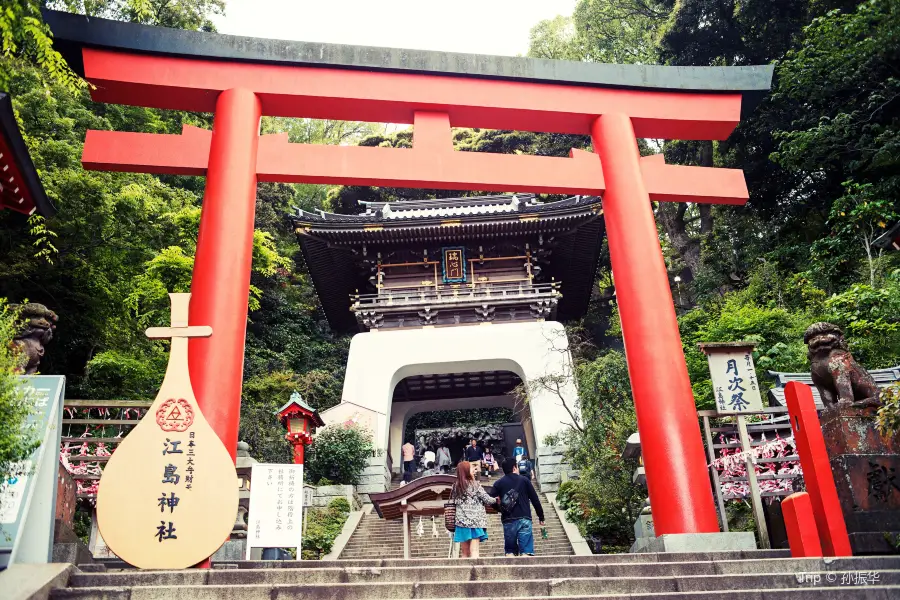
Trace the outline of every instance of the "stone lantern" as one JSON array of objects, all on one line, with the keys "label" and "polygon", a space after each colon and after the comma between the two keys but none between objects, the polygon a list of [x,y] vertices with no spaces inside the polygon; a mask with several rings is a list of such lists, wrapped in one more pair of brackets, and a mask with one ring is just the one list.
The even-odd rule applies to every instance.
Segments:
[{"label": "stone lantern", "polygon": [[294,392],[287,403],[276,413],[282,425],[286,427],[288,431],[285,438],[293,447],[294,464],[304,464],[304,447],[312,442],[312,437],[316,427],[324,426],[324,422],[316,410],[306,404],[298,392]]}]

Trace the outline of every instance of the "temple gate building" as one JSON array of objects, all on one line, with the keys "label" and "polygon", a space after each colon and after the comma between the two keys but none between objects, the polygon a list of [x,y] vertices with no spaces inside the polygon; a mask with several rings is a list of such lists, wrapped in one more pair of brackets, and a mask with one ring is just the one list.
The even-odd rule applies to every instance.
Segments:
[{"label": "temple gate building", "polygon": [[[343,422],[354,416],[372,428],[376,447],[383,450],[393,470],[399,472],[402,438],[409,418],[418,413],[446,409],[509,407],[522,422],[529,451],[534,457],[545,436],[559,432],[572,422],[577,400],[566,333],[559,321],[581,317],[587,310],[603,238],[602,212],[599,197],[581,196],[542,204],[529,194],[365,204],[365,213],[358,215],[301,212],[293,220],[311,276],[331,327],[338,332],[358,332],[352,339],[341,405],[322,413],[326,422]],[[511,390],[523,382],[531,384],[528,402],[517,402]],[[560,387],[541,384],[559,381]]]}]

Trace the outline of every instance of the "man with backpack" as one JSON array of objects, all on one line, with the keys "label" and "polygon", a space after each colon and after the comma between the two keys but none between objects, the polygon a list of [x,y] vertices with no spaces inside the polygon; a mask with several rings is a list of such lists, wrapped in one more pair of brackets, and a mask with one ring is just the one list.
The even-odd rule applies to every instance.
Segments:
[{"label": "man with backpack", "polygon": [[530,480],[519,474],[516,459],[511,457],[504,460],[502,467],[505,475],[494,484],[491,495],[500,498],[499,507],[504,530],[504,551],[506,556],[514,556],[523,555],[534,556],[534,543],[531,506],[532,504],[538,516],[540,525],[544,527],[544,512],[539,498]]}]

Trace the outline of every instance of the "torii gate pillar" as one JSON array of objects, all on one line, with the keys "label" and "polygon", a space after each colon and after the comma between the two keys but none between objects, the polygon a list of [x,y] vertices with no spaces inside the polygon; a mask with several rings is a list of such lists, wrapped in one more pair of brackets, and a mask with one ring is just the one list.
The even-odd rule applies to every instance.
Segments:
[{"label": "torii gate pillar", "polygon": [[220,437],[234,460],[238,439],[240,403],[226,400],[241,398],[247,316],[253,245],[257,180],[256,169],[261,107],[258,97],[250,90],[238,88],[222,91],[217,98],[204,197],[191,288],[192,299],[189,319],[190,323],[209,323],[219,339],[195,338],[189,342],[189,368],[192,383],[205,417]]},{"label": "torii gate pillar", "polygon": [[594,121],[591,131],[594,150],[599,154],[607,188],[603,200],[605,222],[627,360],[641,439],[642,454],[657,535],[672,533],[710,533],[719,531],[692,390],[684,357],[674,306],[649,195],[642,176],[639,151],[632,122],[628,115],[613,113],[600,116]]}]

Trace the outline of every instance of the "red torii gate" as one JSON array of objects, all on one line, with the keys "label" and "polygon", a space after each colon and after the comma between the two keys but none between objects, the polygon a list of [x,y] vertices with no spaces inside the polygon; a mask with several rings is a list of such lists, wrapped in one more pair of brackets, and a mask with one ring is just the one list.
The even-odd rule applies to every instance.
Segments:
[{"label": "red torii gate", "polygon": [[[257,181],[304,182],[488,191],[530,191],[573,194],[602,194],[611,259],[651,501],[657,534],[717,532],[718,527],[698,423],[651,201],[744,204],[749,196],[741,170],[665,165],[661,155],[640,158],[636,138],[724,140],[740,121],[743,95],[758,95],[769,88],[771,68],[684,68],[599,65],[286,42],[162,29],[49,12],[45,14],[61,48],[91,84],[94,101],[215,113],[212,132],[186,126],[181,136],[89,130],[82,160],[87,169],[207,176],[191,291],[190,324],[212,325],[213,336],[189,341],[190,378],[204,414],[232,453],[237,441]],[[327,146],[288,143],[286,135],[259,136],[261,115],[414,124],[413,149]],[[454,152],[452,147],[451,126],[592,135],[595,154],[574,150],[568,158]]]}]

